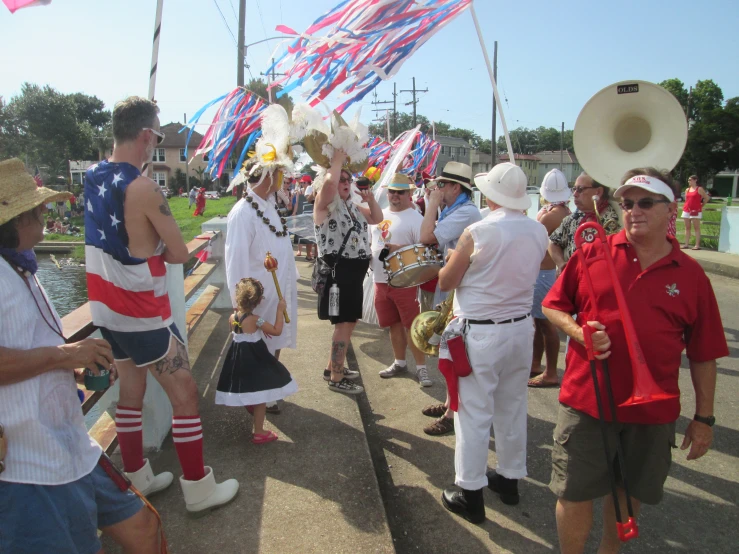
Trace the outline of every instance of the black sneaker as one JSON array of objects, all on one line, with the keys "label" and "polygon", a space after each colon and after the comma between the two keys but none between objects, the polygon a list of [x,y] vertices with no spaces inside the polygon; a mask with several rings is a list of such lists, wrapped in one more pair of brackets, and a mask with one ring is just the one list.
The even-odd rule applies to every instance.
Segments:
[{"label": "black sneaker", "polygon": [[[344,366],[343,374],[343,378],[354,380],[359,378],[360,374],[358,371],[354,371]],[[331,375],[331,370],[325,369],[323,373],[323,379],[326,381],[330,381]]]},{"label": "black sneaker", "polygon": [[336,392],[341,392],[347,394],[354,395],[361,394],[364,390],[363,386],[358,385],[344,377],[341,381],[337,382],[329,381],[328,386],[329,390]]},{"label": "black sneaker", "polygon": [[506,478],[501,475],[497,474],[495,470],[489,470],[486,475],[488,479],[488,488],[499,495],[500,498],[503,503],[509,505],[518,505],[520,498],[518,491],[518,480]]}]

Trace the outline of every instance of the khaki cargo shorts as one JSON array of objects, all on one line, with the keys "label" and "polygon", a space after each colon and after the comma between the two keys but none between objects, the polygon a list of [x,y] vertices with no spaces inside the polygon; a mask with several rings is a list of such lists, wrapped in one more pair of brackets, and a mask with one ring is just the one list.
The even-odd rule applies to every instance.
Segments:
[{"label": "khaki cargo shorts", "polygon": [[[606,496],[611,492],[608,471],[599,420],[560,403],[554,437],[550,490],[559,497],[572,502],[588,501]],[[623,450],[630,495],[645,504],[658,504],[663,497],[663,486],[668,474],[671,463],[671,449],[675,447],[675,422],[667,424],[649,425],[618,423],[608,423],[608,437],[610,452],[613,457],[617,483],[621,483],[621,474],[616,456],[616,441],[620,441]]]}]

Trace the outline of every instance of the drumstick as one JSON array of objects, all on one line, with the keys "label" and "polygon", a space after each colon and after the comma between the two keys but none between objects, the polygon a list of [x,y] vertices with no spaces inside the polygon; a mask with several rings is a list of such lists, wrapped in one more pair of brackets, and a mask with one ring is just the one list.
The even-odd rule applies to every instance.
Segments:
[{"label": "drumstick", "polygon": [[[278,267],[278,263],[276,259],[272,257],[270,252],[268,251],[265,258],[264,265],[265,269],[272,274],[278,297],[281,301],[283,298],[280,286],[276,275],[276,271]],[[286,309],[283,311],[285,322],[289,324],[290,320]]]}]

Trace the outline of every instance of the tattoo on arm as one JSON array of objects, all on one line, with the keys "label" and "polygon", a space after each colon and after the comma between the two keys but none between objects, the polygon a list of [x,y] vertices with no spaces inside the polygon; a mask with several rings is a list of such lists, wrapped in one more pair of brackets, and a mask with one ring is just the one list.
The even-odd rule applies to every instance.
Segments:
[{"label": "tattoo on arm", "polygon": [[346,344],[344,341],[332,342],[331,361],[331,372],[336,373],[343,374],[343,367],[345,359],[345,352]]},{"label": "tattoo on arm", "polygon": [[171,375],[180,370],[190,371],[190,366],[186,347],[181,343],[175,339],[176,349],[173,355],[169,355],[154,364],[154,370],[158,376],[162,376]]},{"label": "tattoo on arm", "polygon": [[162,215],[168,216],[172,215],[171,211],[166,201],[165,201],[159,206],[159,210]]},{"label": "tattoo on arm", "polygon": [[154,188],[154,192],[158,193],[161,197],[162,202],[159,206],[159,210],[162,215],[171,216],[172,214],[167,201],[166,197],[163,192],[160,186],[156,185]]}]

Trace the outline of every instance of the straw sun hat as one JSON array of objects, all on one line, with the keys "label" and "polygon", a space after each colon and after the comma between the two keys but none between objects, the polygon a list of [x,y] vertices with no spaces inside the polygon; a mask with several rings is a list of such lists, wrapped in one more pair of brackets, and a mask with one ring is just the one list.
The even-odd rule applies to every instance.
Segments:
[{"label": "straw sun hat", "polygon": [[42,204],[70,199],[72,195],[67,192],[59,192],[43,187],[38,187],[33,177],[26,171],[25,166],[21,160],[15,158],[0,162],[0,225],[3,225],[15,217],[32,209]]}]

